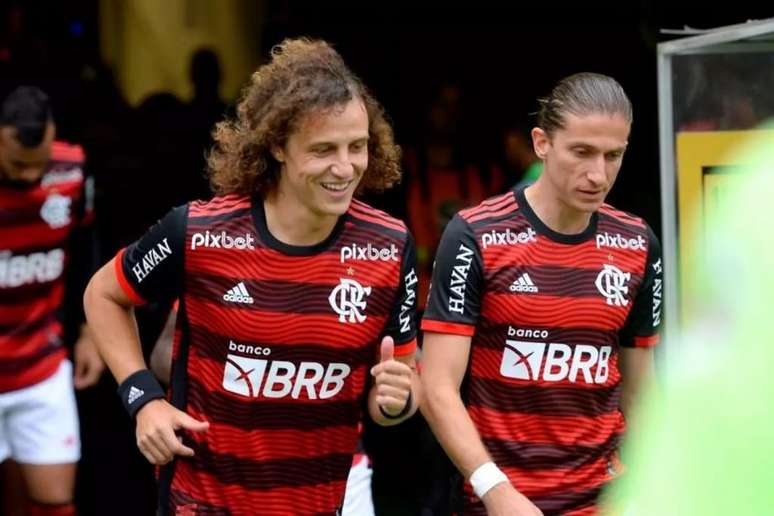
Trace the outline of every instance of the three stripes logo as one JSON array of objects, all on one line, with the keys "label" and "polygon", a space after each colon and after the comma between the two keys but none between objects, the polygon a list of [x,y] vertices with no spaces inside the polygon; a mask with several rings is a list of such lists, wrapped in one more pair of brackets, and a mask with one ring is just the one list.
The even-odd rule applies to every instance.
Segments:
[{"label": "three stripes logo", "polygon": [[253,304],[254,300],[249,294],[246,289],[244,282],[239,282],[238,284],[229,290],[224,294],[223,299],[230,302],[244,304]]},{"label": "three stripes logo", "polygon": [[144,395],[144,391],[134,386],[131,386],[130,391],[129,391],[127,400],[129,405],[130,405],[138,399]]},{"label": "three stripes logo", "polygon": [[525,272],[514,281],[509,287],[512,292],[531,293],[538,293],[538,288],[531,279],[528,273]]}]

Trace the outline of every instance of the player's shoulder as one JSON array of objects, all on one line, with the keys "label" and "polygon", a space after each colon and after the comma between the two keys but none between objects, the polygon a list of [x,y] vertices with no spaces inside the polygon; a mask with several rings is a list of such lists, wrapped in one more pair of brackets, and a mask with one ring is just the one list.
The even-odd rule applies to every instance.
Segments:
[{"label": "player's shoulder", "polygon": [[408,232],[406,224],[402,221],[381,210],[375,208],[357,199],[353,199],[347,213],[351,222],[356,224],[370,226],[382,231],[404,237]]},{"label": "player's shoulder", "polygon": [[41,179],[40,187],[45,189],[52,186],[62,187],[68,185],[79,185],[83,183],[85,179],[83,164],[85,160],[84,152],[81,146],[61,141],[53,141],[51,150],[50,162]]},{"label": "player's shoulder", "polygon": [[500,221],[504,218],[515,216],[519,210],[519,205],[515,194],[512,190],[508,192],[488,198],[477,205],[460,211],[458,217],[471,225],[485,225],[490,222]]},{"label": "player's shoulder", "polygon": [[605,203],[598,209],[599,219],[599,225],[602,230],[609,228],[614,229],[626,230],[630,232],[642,234],[651,234],[652,231],[647,223],[643,218],[628,212],[616,208],[606,203]]},{"label": "player's shoulder", "polygon": [[229,195],[216,196],[207,200],[198,200],[192,201],[187,205],[189,218],[227,218],[242,215],[251,208],[251,199],[249,196],[236,194],[227,194]]}]

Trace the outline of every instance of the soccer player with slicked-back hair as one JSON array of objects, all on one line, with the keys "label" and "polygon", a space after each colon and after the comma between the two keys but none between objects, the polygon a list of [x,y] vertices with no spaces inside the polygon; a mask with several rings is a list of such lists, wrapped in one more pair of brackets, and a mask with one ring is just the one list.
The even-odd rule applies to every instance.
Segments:
[{"label": "soccer player with slicked-back hair", "polygon": [[[414,246],[403,223],[352,198],[360,192],[388,188],[400,179],[399,151],[380,105],[327,42],[294,39],[275,46],[270,62],[256,70],[238,105],[237,116],[216,126],[209,162],[211,183],[218,196],[208,202],[193,202],[173,210],[137,242],[129,246],[94,276],[85,295],[86,310],[105,360],[119,382],[121,399],[136,421],[138,446],[151,463],[163,465],[159,480],[161,514],[227,514],[240,515],[337,514],[342,506],[346,481],[356,447],[362,407],[378,423],[391,426],[413,415],[420,399],[418,379],[414,369],[416,283]],[[144,363],[133,320],[131,307],[149,300],[180,299],[167,398]]]},{"label": "soccer player with slicked-back hair", "polygon": [[422,409],[437,437],[466,480],[464,514],[515,516],[542,514],[594,515],[600,490],[620,471],[617,451],[624,429],[624,414],[629,414],[642,382],[650,374],[660,321],[661,277],[660,245],[645,221],[603,203],[621,167],[630,132],[633,108],[621,85],[610,77],[585,72],[562,79],[542,103],[532,137],[536,155],[544,161],[544,171],[533,184],[488,200],[457,215],[447,227],[439,247],[428,306],[422,322],[424,337],[422,380],[426,397]]}]

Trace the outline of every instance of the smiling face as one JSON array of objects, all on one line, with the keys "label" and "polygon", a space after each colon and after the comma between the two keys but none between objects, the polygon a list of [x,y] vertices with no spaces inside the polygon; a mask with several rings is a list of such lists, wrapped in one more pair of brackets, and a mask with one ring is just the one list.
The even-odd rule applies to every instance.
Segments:
[{"label": "smiling face", "polygon": [[563,127],[555,130],[550,136],[540,128],[533,129],[532,134],[536,154],[545,162],[542,181],[551,193],[553,198],[559,201],[564,207],[576,212],[589,213],[596,211],[602,204],[615,181],[621,166],[630,131],[630,124],[622,114],[591,113],[582,115],[566,114]]},{"label": "smiling face", "polygon": [[284,205],[289,202],[302,217],[320,220],[344,214],[348,209],[353,195],[368,165],[369,120],[365,107],[360,99],[356,98],[346,104],[310,113],[303,117],[296,129],[289,137],[284,147],[273,150],[274,157],[282,164],[277,192]]}]

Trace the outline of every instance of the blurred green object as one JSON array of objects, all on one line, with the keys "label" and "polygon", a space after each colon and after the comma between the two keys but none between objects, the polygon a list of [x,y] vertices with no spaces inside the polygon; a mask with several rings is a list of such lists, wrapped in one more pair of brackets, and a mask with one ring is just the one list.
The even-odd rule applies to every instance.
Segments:
[{"label": "blurred green object", "polygon": [[696,236],[706,239],[708,252],[697,266],[702,279],[700,291],[683,293],[702,299],[700,314],[677,340],[668,344],[676,347],[658,387],[652,387],[646,396],[625,450],[626,473],[608,494],[610,514],[626,516],[711,515],[745,516],[774,514],[774,236],[771,229],[772,207],[774,200],[774,139],[771,132],[761,133],[765,138],[755,138],[742,150],[748,165],[739,172],[745,174],[728,192],[717,216],[708,223],[712,233]]},{"label": "blurred green object", "polygon": [[533,183],[541,174],[543,170],[543,163],[541,160],[537,160],[528,166],[521,180],[526,182]]}]

